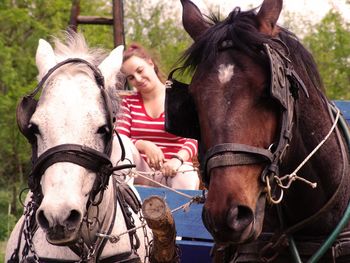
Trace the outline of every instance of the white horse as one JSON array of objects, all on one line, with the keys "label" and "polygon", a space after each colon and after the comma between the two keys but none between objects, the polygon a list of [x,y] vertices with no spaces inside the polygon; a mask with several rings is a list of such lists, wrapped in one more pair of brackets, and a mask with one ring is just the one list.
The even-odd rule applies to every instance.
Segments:
[{"label": "white horse", "polygon": [[[29,185],[32,191],[27,196],[25,214],[17,223],[8,241],[5,262],[148,262],[148,245],[152,237],[147,227],[133,228],[143,225],[143,220],[138,208],[139,204],[132,190],[125,183],[115,182],[111,172],[121,158],[121,147],[117,138],[113,133],[112,117],[117,115],[112,110],[113,102],[108,94],[115,93],[115,78],[121,67],[123,46],[116,47],[106,58],[99,50],[89,49],[82,35],[69,32],[65,43],[55,39],[55,51],[46,40],[40,40],[36,55],[36,63],[39,73],[40,82],[35,92],[21,103],[16,113],[20,129],[32,144],[33,150],[33,170],[29,177]],[[34,95],[42,89],[38,104],[34,100]]]}]

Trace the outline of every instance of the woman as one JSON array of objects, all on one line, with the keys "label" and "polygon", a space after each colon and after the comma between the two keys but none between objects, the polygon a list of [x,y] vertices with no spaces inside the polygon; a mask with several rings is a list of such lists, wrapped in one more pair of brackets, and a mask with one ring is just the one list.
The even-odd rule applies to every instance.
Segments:
[{"label": "woman", "polygon": [[[128,83],[137,91],[133,94],[123,97],[121,114],[118,118],[116,130],[122,137],[126,149],[131,149],[133,162],[136,164],[136,169],[143,172],[149,172],[150,178],[173,188],[184,189],[198,189],[199,183],[198,172],[193,168],[192,157],[197,154],[197,140],[183,138],[167,133],[164,129],[164,114],[165,86],[162,81],[161,74],[157,65],[150,55],[139,45],[133,44],[124,52],[122,70],[125,75]],[[147,185],[159,186],[151,183],[149,180],[139,177],[135,178],[135,183]]]}]

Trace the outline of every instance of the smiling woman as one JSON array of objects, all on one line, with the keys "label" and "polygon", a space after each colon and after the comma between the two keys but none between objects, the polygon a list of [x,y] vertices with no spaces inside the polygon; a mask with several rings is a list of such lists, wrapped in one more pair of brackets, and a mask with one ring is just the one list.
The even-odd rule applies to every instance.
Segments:
[{"label": "smiling woman", "polygon": [[[181,189],[198,189],[199,185],[199,180],[197,172],[193,166],[192,159],[197,153],[197,141],[193,139],[188,139],[173,135],[165,131],[164,126],[164,115],[165,85],[162,81],[162,75],[154,59],[146,52],[144,48],[133,43],[124,53],[123,60],[122,71],[125,75],[129,83],[136,91],[134,94],[124,97],[122,105],[122,112],[118,119],[116,129],[120,133],[124,143],[127,147],[133,151],[130,154],[136,162],[137,170],[151,174],[151,179],[171,187]],[[159,185],[144,178],[139,177],[135,179],[135,184],[143,184],[157,186]]]}]

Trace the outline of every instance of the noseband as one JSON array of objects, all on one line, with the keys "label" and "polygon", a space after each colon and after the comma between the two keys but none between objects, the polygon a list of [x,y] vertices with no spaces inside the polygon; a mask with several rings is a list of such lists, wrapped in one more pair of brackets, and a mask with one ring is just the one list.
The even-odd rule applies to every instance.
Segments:
[{"label": "noseband", "polygon": [[[72,58],[61,62],[52,67],[42,79],[32,93],[22,98],[17,108],[17,122],[20,130],[32,145],[32,158],[33,168],[29,175],[28,184],[30,189],[40,202],[42,198],[40,183],[41,177],[49,166],[59,162],[68,162],[76,164],[96,173],[97,176],[92,190],[90,194],[90,200],[94,200],[96,195],[100,192],[100,197],[98,203],[102,201],[103,192],[107,186],[109,177],[114,171],[134,167],[134,165],[122,165],[114,167],[110,160],[113,140],[113,117],[115,114],[112,110],[110,98],[106,92],[104,85],[104,78],[98,68],[85,60],[78,58]],[[108,132],[106,135],[106,143],[103,153],[87,146],[72,144],[61,144],[47,150],[38,157],[37,148],[37,142],[35,134],[30,129],[29,122],[36,109],[37,101],[34,97],[42,89],[44,84],[55,71],[64,65],[74,63],[79,63],[87,65],[93,72],[97,85],[101,92],[104,102],[107,114],[108,126]],[[125,150],[119,134],[117,134],[122,151],[121,160],[125,159]]]}]

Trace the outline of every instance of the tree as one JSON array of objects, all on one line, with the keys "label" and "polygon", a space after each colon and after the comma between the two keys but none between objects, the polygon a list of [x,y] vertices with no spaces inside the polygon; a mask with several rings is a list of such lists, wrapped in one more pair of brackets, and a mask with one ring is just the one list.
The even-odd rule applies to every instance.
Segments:
[{"label": "tree", "polygon": [[333,99],[350,99],[350,25],[344,21],[340,13],[334,10],[330,10],[320,23],[315,26],[313,31],[306,35],[303,41],[309,48],[314,56],[319,68],[321,76],[322,76],[328,96]]},{"label": "tree", "polygon": [[55,33],[62,29],[62,24],[66,28],[65,14],[69,10],[63,1],[55,1],[53,4],[46,1],[2,1],[0,5],[0,100],[0,138],[2,146],[0,149],[0,185],[5,187],[13,194],[12,203],[12,208],[16,211],[17,189],[23,182],[23,175],[28,173],[30,162],[30,147],[24,138],[19,132],[16,124],[15,115],[17,102],[21,96],[27,93],[35,87],[36,79],[36,69],[34,65],[34,55],[38,39],[48,37],[50,33]]},{"label": "tree", "polygon": [[136,42],[142,44],[151,51],[156,52],[153,55],[159,56],[161,65],[163,72],[169,72],[182,53],[191,43],[191,39],[183,29],[180,16],[179,17],[180,3],[177,1],[169,1],[161,0],[151,5],[152,1],[144,0],[130,0],[125,2],[126,3],[125,10],[125,21],[126,43]]}]

